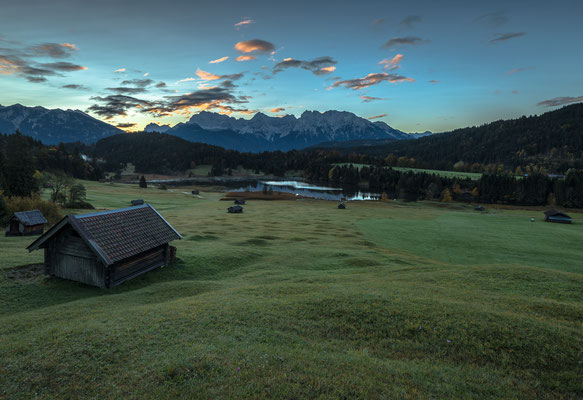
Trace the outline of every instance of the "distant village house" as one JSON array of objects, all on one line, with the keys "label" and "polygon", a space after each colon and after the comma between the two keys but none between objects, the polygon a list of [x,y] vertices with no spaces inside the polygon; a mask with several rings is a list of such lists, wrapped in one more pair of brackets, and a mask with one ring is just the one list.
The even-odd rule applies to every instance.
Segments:
[{"label": "distant village house", "polygon": [[566,214],[557,210],[549,210],[544,213],[545,217],[544,220],[547,222],[561,223],[570,224],[572,223],[572,218]]}]

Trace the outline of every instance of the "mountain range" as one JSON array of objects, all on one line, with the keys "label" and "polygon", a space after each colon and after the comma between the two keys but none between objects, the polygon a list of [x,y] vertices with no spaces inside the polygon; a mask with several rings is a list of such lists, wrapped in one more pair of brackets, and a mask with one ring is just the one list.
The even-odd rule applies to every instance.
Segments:
[{"label": "mountain range", "polygon": [[[340,142],[358,140],[380,139],[388,141],[417,138],[425,134],[408,134],[395,129],[381,121],[373,122],[349,112],[341,111],[327,111],[323,113],[316,111],[306,111],[298,118],[292,115],[286,115],[282,117],[271,117],[259,112],[249,119],[237,118],[211,112],[203,111],[191,117],[189,121],[174,126],[151,123],[144,128],[145,132],[155,132],[166,133],[177,136],[192,142],[198,142],[216,145],[229,149],[252,152],[279,150],[301,149],[324,142]],[[48,109],[41,107],[26,107],[19,104],[5,107],[0,105],[0,132],[13,133],[17,130],[46,144],[54,144],[62,142],[76,142],[93,143],[111,135],[123,133],[120,129],[94,118],[79,110]]]},{"label": "mountain range", "polygon": [[92,143],[109,136],[122,133],[122,130],[94,118],[79,110],[47,109],[43,107],[28,107],[18,104],[10,106],[0,106],[0,133],[13,133],[17,130],[46,144],[57,144],[61,142],[73,142],[80,141],[86,143]]}]

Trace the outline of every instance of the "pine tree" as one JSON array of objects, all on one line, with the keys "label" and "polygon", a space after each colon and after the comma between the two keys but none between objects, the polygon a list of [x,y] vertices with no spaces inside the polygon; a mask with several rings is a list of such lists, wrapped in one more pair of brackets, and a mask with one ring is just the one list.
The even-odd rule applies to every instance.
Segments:
[{"label": "pine tree", "polygon": [[34,160],[26,139],[18,130],[16,133],[7,137],[6,142],[6,157],[4,169],[5,189],[6,193],[10,196],[17,196],[28,197],[34,192],[38,191],[38,182],[33,178],[36,171],[34,164]]},{"label": "pine tree", "polygon": [[144,175],[142,175],[140,179],[139,186],[141,188],[147,188],[147,183]]}]

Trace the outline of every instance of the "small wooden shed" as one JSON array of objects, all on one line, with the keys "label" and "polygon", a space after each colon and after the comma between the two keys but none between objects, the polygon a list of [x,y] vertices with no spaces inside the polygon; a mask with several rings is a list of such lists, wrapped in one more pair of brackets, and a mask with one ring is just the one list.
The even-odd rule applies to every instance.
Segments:
[{"label": "small wooden shed", "polygon": [[200,191],[198,190],[192,190],[192,195],[199,195],[200,193]]},{"label": "small wooden shed", "polygon": [[239,205],[235,205],[228,208],[228,213],[242,213],[244,208]]},{"label": "small wooden shed", "polygon": [[76,215],[69,214],[28,247],[29,251],[44,249],[44,262],[45,274],[75,281],[103,288],[109,288],[159,267],[167,265],[171,256],[171,247],[168,243],[176,239],[181,239],[181,235],[150,205],[145,205],[96,213]]},{"label": "small wooden shed", "polygon": [[30,211],[15,212],[8,221],[6,225],[6,236],[16,236],[39,235],[43,233],[44,229],[44,225],[48,222],[41,212],[38,210],[28,210]]},{"label": "small wooden shed", "polygon": [[236,199],[234,200],[234,204],[240,205],[244,205],[246,202],[246,200],[242,198],[238,199]]},{"label": "small wooden shed", "polygon": [[547,222],[561,223],[570,224],[572,223],[572,218],[566,214],[557,210],[551,210],[547,211],[543,214],[545,215],[544,220]]},{"label": "small wooden shed", "polygon": [[338,209],[346,209],[346,206],[344,202],[340,202],[338,205]]},{"label": "small wooden shed", "polygon": [[142,205],[144,204],[144,200],[142,199],[138,199],[134,200],[131,200],[131,205],[134,206]]}]

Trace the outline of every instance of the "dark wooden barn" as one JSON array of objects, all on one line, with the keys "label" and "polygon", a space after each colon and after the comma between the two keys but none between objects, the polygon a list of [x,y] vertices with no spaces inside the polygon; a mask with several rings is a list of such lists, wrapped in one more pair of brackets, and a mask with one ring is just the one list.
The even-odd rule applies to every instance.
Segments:
[{"label": "dark wooden barn", "polygon": [[144,200],[142,199],[138,199],[134,200],[131,200],[131,205],[134,206],[142,205],[144,204]]},{"label": "dark wooden barn", "polygon": [[243,207],[239,206],[241,205],[236,205],[228,208],[228,213],[242,213],[243,211]]},{"label": "dark wooden barn", "polygon": [[544,213],[545,216],[544,219],[547,222],[563,223],[567,224],[571,224],[572,222],[572,218],[566,214],[557,210],[549,210]]},{"label": "dark wooden barn", "polygon": [[195,195],[199,195],[200,191],[198,190],[192,190],[192,194]]},{"label": "dark wooden barn", "polygon": [[172,240],[181,239],[181,235],[150,205],[146,205],[89,214],[73,215],[69,214],[28,247],[29,251],[44,249],[44,260],[45,274],[75,281],[103,288],[109,288],[159,267],[167,265],[171,258],[172,248],[169,244]]},{"label": "dark wooden barn", "polygon": [[344,202],[340,202],[338,205],[338,209],[346,209],[346,206]]},{"label": "dark wooden barn", "polygon": [[245,199],[235,199],[234,202],[234,204],[243,205],[247,202],[246,201]]},{"label": "dark wooden barn", "polygon": [[28,210],[30,211],[15,212],[8,221],[6,225],[6,236],[15,236],[38,235],[42,234],[44,230],[44,225],[48,222],[39,210]]}]

